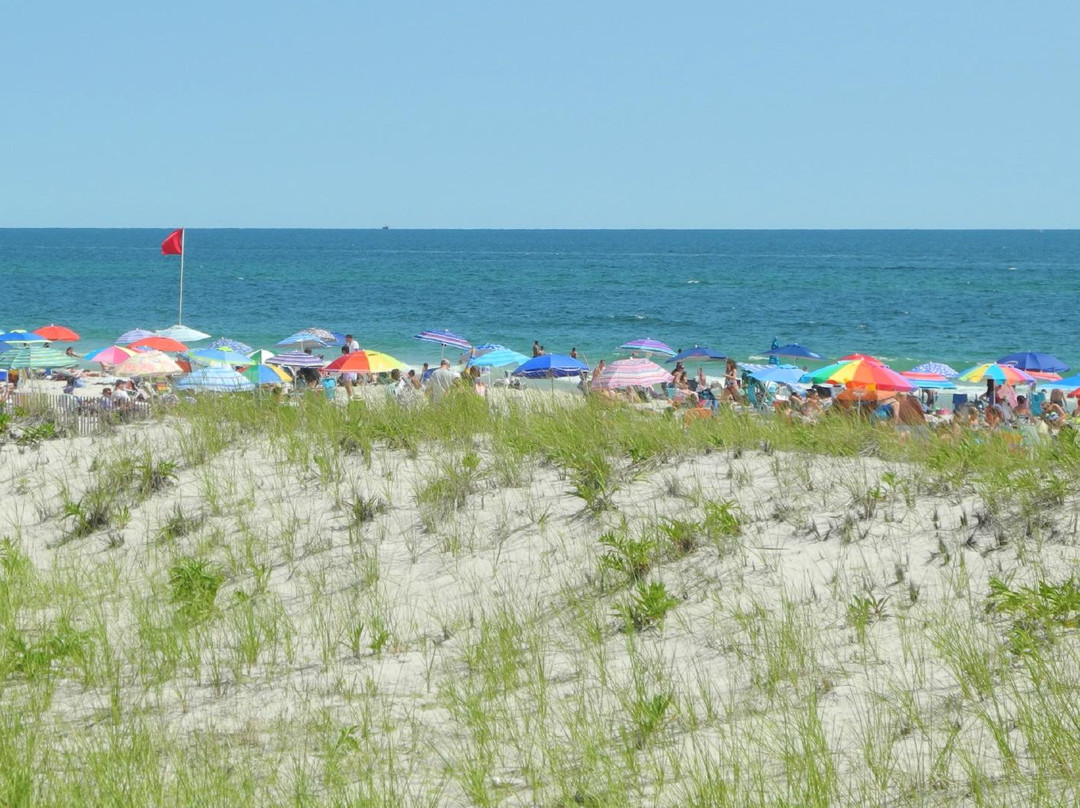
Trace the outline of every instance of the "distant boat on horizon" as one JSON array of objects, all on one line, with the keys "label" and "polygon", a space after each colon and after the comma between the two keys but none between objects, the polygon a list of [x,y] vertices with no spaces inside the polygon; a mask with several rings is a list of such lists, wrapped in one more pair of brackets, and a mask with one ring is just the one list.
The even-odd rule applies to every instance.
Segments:
[{"label": "distant boat on horizon", "polygon": [[381,229],[384,230],[389,230],[391,226],[384,224]]}]

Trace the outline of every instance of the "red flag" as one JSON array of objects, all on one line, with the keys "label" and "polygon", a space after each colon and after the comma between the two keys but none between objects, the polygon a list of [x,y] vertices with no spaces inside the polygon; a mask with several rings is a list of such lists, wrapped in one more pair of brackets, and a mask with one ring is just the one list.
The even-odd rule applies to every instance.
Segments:
[{"label": "red flag", "polygon": [[161,246],[162,254],[169,255],[183,255],[183,233],[184,229],[180,228],[173,232],[163,241]]}]

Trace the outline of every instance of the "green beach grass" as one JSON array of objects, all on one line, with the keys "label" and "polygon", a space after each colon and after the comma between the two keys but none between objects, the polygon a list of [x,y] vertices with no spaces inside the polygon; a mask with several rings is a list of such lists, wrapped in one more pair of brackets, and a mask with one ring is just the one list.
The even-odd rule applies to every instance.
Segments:
[{"label": "green beach grass", "polygon": [[573,396],[481,399],[469,393],[413,410],[359,401],[342,408],[315,397],[291,407],[242,396],[202,397],[155,419],[89,438],[53,437],[0,446],[0,805],[494,805],[593,806],[1060,805],[1080,802],[1080,586],[1077,582],[1080,449],[1073,432],[1023,449],[989,434],[909,433],[837,416],[812,424],[730,413],[692,422]]}]

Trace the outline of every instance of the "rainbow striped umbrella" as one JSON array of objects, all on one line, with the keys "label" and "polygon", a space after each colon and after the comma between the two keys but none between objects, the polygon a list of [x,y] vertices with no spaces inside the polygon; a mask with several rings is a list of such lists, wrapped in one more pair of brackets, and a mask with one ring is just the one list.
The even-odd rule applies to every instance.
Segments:
[{"label": "rainbow striped umbrella", "polygon": [[916,385],[908,379],[875,360],[859,359],[845,363],[826,378],[830,383],[843,384],[848,388],[869,387],[882,391],[909,392],[916,389]]},{"label": "rainbow striped umbrella", "polygon": [[381,373],[404,368],[404,364],[392,356],[380,352],[369,350],[360,350],[347,354],[343,354],[322,368],[324,372],[348,372]]},{"label": "rainbow striped umbrella", "polygon": [[280,384],[293,380],[283,368],[264,364],[259,364],[250,366],[241,372],[242,376],[257,385],[266,384]]},{"label": "rainbow striped umbrella", "polygon": [[632,358],[614,361],[606,367],[601,375],[592,381],[592,387],[599,389],[623,389],[629,387],[650,387],[656,384],[669,384],[673,377],[670,372],[648,359],[642,358]]},{"label": "rainbow striped umbrella", "polygon": [[957,377],[958,381],[977,383],[990,379],[999,384],[1029,384],[1036,380],[1029,373],[1012,365],[1004,365],[996,363],[984,363],[973,367],[963,372]]}]

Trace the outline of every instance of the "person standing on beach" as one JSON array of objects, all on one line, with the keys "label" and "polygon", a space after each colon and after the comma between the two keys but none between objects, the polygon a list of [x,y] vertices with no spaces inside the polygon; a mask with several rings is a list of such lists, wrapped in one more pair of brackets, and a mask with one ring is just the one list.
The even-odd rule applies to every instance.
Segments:
[{"label": "person standing on beach", "polygon": [[349,353],[358,352],[361,348],[355,339],[352,334],[346,334],[345,339],[345,349],[342,353]]},{"label": "person standing on beach", "polygon": [[[353,385],[357,378],[356,372],[344,372],[340,374],[340,380],[346,392],[348,401],[351,401],[353,397]],[[342,347],[341,352],[342,355],[348,355],[351,351],[347,342],[345,346]]]},{"label": "person standing on beach", "polygon": [[450,364],[448,359],[442,359],[439,367],[432,372],[427,384],[428,391],[434,404],[438,404],[452,387],[455,381],[455,375],[450,369]]}]

